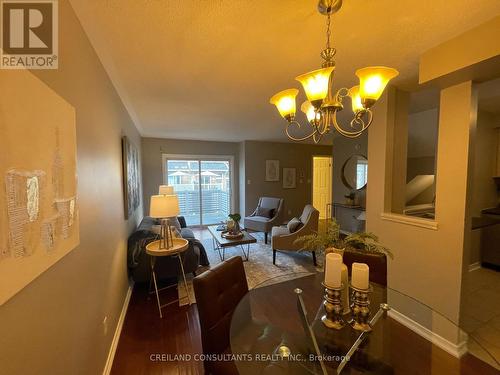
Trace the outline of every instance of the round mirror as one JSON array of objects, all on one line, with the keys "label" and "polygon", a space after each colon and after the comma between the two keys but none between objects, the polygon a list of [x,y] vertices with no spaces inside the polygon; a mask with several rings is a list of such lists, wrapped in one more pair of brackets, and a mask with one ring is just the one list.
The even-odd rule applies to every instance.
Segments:
[{"label": "round mirror", "polygon": [[365,188],[367,183],[368,161],[366,157],[357,153],[356,155],[353,155],[345,161],[342,167],[341,174],[342,181],[345,186],[351,190],[360,190]]}]

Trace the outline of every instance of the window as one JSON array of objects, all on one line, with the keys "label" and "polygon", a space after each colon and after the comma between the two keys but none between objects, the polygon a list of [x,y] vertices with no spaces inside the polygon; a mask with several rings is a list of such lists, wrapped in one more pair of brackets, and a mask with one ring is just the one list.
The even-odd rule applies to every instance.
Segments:
[{"label": "window", "polygon": [[164,181],[174,187],[175,191],[179,198],[180,214],[185,217],[188,225],[209,225],[225,221],[231,212],[233,199],[233,160],[232,156],[222,157],[207,157],[187,155],[163,155]]}]

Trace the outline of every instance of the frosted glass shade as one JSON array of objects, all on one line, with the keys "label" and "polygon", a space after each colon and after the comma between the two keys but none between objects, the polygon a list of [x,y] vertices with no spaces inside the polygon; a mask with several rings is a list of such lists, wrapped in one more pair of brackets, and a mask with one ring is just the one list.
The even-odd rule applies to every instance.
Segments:
[{"label": "frosted glass shade", "polygon": [[177,195],[152,195],[150,203],[150,216],[153,218],[164,218],[176,216],[179,214],[179,204]]},{"label": "frosted glass shade", "polygon": [[301,75],[295,78],[302,84],[308,100],[317,108],[321,105],[321,101],[328,95],[329,85],[330,76],[335,68],[333,67],[328,67],[316,70]]},{"label": "frosted glass shade", "polygon": [[360,88],[359,93],[362,101],[369,100],[374,101],[378,100],[390,80],[398,75],[399,73],[396,69],[380,66],[376,66],[372,67],[367,67],[357,70],[355,74],[360,79]]},{"label": "frosted glass shade", "polygon": [[161,195],[172,195],[176,193],[174,193],[174,189],[172,186],[166,185],[160,185],[158,194]]},{"label": "frosted glass shade", "polygon": [[355,86],[351,88],[350,88],[348,92],[348,96],[349,95],[351,99],[352,109],[353,112],[356,113],[359,111],[364,109],[359,92],[359,86]]},{"label": "frosted glass shade", "polygon": [[308,101],[304,101],[301,106],[301,110],[305,115],[306,113],[307,120],[310,122],[314,121],[316,117],[316,113],[314,108],[312,104]]},{"label": "frosted glass shade", "polygon": [[276,94],[270,99],[270,103],[276,106],[280,114],[284,118],[290,118],[295,116],[296,108],[296,97],[298,94],[298,89],[288,89],[280,92]]}]

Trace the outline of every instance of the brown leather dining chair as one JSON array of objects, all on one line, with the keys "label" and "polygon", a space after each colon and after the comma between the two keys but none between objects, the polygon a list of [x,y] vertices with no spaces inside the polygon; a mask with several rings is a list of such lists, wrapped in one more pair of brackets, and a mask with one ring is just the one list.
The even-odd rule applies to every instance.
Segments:
[{"label": "brown leather dining chair", "polygon": [[[238,256],[228,259],[196,277],[193,283],[198,309],[203,351],[204,355],[231,355],[230,342],[231,327],[233,329],[234,339],[237,347],[247,353],[260,354],[276,354],[279,346],[284,340],[283,332],[277,328],[254,319],[251,313],[250,301],[244,298],[248,289],[242,258]],[[256,373],[265,375],[270,374],[276,375],[293,374],[283,362],[271,360],[258,361],[256,369],[255,363],[250,366]],[[232,360],[211,361],[204,361],[205,374],[210,375],[230,375],[239,373],[235,364]],[[238,306],[239,318],[232,321],[233,314]],[[248,364],[240,362],[239,367],[245,368]],[[249,373],[247,369],[243,373]]]},{"label": "brown leather dining chair", "polygon": [[[243,265],[242,258],[238,256],[230,258],[199,275],[193,280],[193,284],[198,310],[203,350],[203,354],[230,354],[230,328],[232,315],[238,304],[248,291],[248,286]],[[204,361],[205,373],[216,375],[239,374],[233,361]]]}]

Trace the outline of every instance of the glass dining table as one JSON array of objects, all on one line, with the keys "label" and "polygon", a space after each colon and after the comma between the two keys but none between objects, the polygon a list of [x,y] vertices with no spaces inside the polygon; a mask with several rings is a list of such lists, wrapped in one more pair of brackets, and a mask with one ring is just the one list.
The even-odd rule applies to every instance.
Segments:
[{"label": "glass dining table", "polygon": [[[323,300],[324,288],[322,284],[323,274],[297,273],[269,279],[255,287],[241,300],[232,317],[230,332],[230,344],[236,366],[240,374],[360,374],[453,374],[443,368],[459,369],[463,362],[451,354],[433,344],[439,338],[445,337],[450,341],[457,343],[456,347],[461,349],[468,335],[453,322],[424,304],[404,294],[381,285],[371,283],[370,303],[372,330],[368,332],[356,331],[348,323],[340,330],[327,328],[320,319],[324,315]],[[466,365],[481,369],[482,375],[497,374],[497,370],[485,364],[475,357],[468,356]],[[417,329],[408,329],[411,324],[416,324]],[[350,319],[349,315],[344,315],[346,322]],[[484,355],[490,355],[485,350]]]}]

